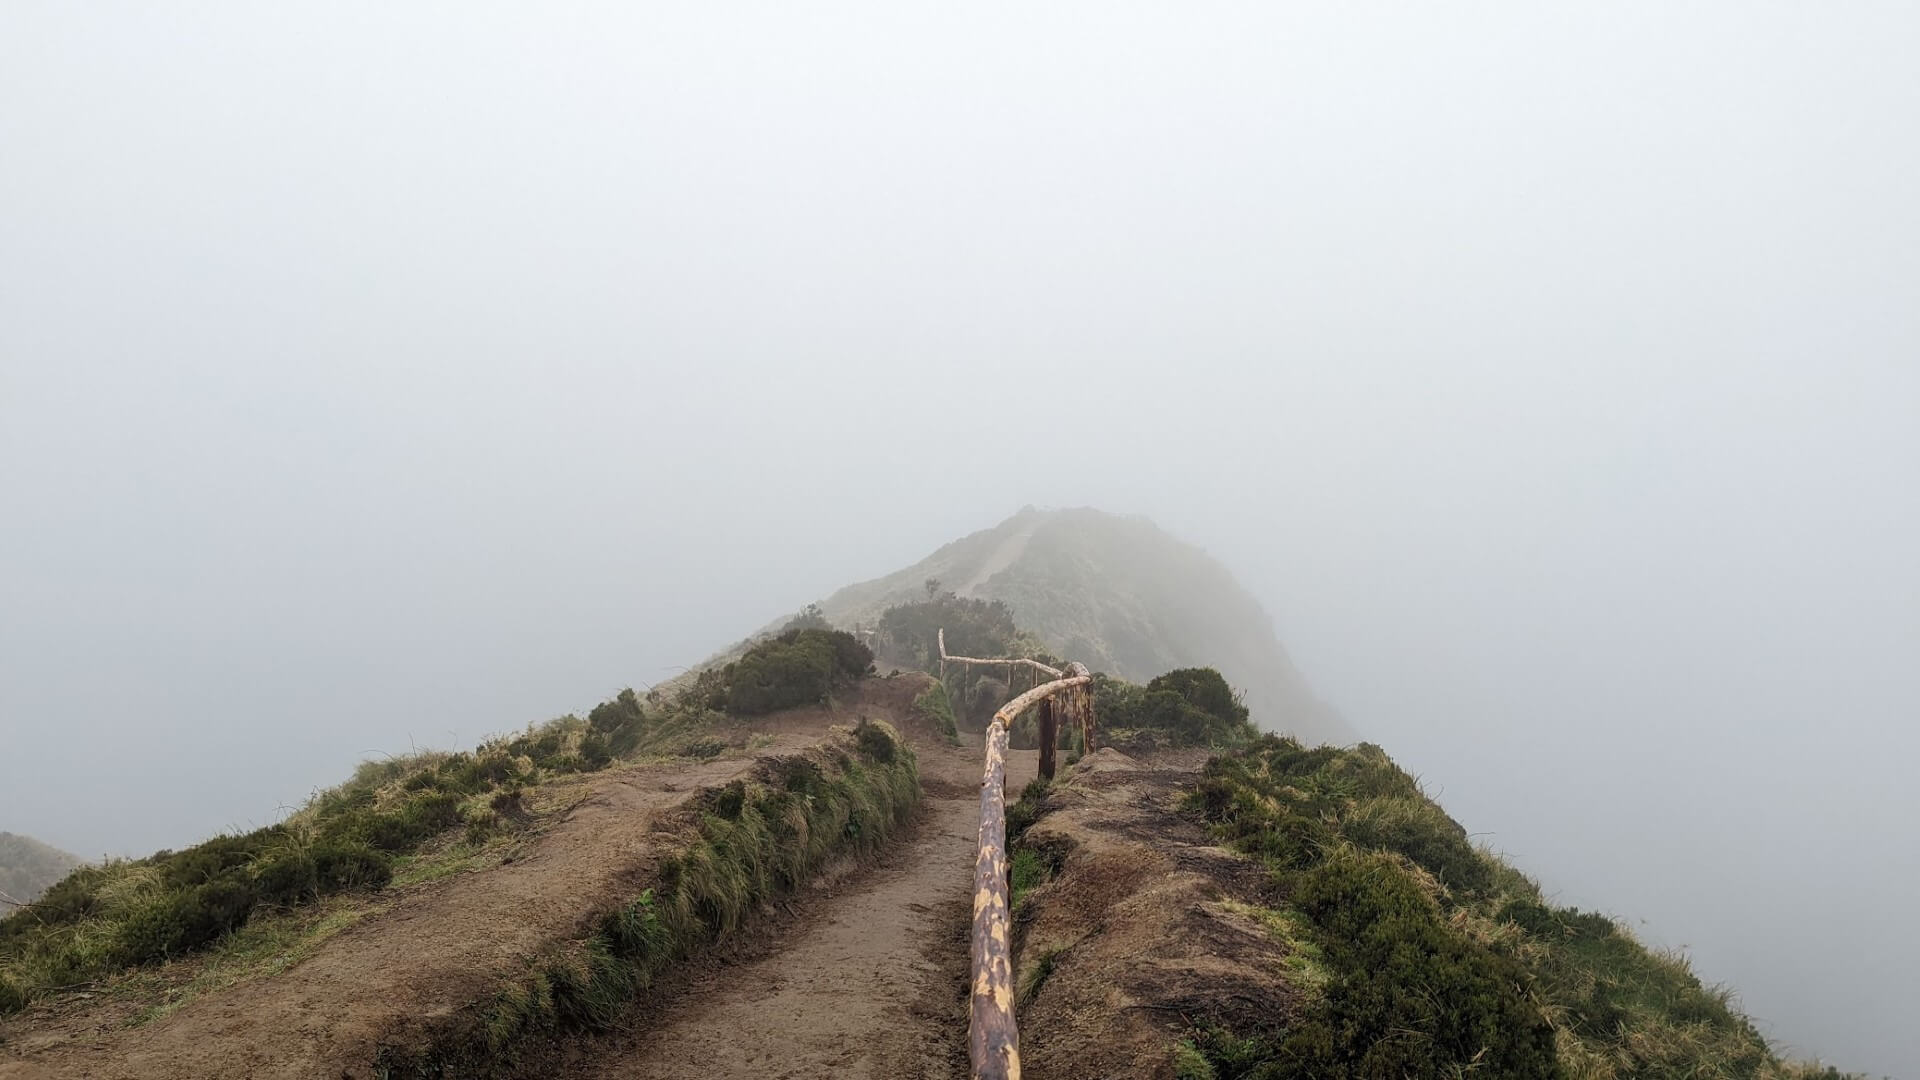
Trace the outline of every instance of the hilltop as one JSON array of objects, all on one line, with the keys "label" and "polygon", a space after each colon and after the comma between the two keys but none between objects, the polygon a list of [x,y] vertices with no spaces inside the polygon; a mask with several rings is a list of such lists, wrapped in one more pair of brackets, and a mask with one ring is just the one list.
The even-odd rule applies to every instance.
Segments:
[{"label": "hilltop", "polygon": [[1116,515],[1093,509],[1042,510],[1029,507],[995,526],[951,542],[907,568],[840,589],[819,604],[820,614],[837,626],[874,625],[887,608],[922,598],[930,579],[962,598],[1004,601],[1022,629],[1038,637],[1051,651],[1128,681],[1142,682],[1173,668],[1215,666],[1241,692],[1260,726],[1314,741],[1349,743],[1356,735],[1329,705],[1317,700],[1276,635],[1272,617],[1220,562],[1144,517]]},{"label": "hilltop", "polygon": [[[84,862],[81,858],[26,836],[0,830],[0,895],[20,904],[28,903],[39,897],[48,888]],[[0,904],[0,915],[12,905]]]}]

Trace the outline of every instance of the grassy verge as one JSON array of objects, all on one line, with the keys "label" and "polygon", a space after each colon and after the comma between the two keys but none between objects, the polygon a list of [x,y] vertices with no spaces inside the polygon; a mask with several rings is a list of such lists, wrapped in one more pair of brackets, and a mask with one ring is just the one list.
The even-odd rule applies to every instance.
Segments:
[{"label": "grassy verge", "polygon": [[1681,957],[1646,949],[1610,918],[1549,905],[1535,883],[1469,842],[1466,833],[1376,746],[1306,749],[1293,740],[1268,737],[1239,752],[1211,760],[1190,801],[1219,839],[1267,862],[1286,907],[1248,911],[1296,947],[1307,1005],[1302,1017],[1261,1030],[1224,1031],[1201,1018],[1178,1052],[1180,1076],[1210,1080],[1352,1080],[1388,1076],[1484,1076],[1585,1080],[1841,1080],[1837,1070],[1782,1062],[1723,990],[1702,984]]},{"label": "grassy verge", "polygon": [[411,1046],[388,1046],[377,1061],[378,1075],[391,1078],[536,1075],[563,1037],[613,1027],[672,969],[738,929],[754,910],[769,900],[794,892],[833,857],[871,855],[909,818],[920,798],[917,765],[913,753],[888,725],[864,723],[816,751],[764,763],[751,779],[704,791],[686,815],[680,847],[661,863],[650,884],[619,908],[605,914],[588,939],[535,961],[488,1000],[428,1026],[426,1037]]},{"label": "grassy verge", "polygon": [[929,690],[916,698],[913,705],[915,712],[933,724],[945,738],[949,745],[959,745],[956,721],[945,686],[938,681]]}]

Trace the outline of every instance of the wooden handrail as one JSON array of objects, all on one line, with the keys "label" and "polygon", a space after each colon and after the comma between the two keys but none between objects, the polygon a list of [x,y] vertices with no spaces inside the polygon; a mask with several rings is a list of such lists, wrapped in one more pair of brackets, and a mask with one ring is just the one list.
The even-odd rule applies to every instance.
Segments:
[{"label": "wooden handrail", "polygon": [[[974,879],[968,1045],[975,1080],[1019,1080],[1021,1074],[1018,1031],[1014,1011],[1014,980],[1011,958],[1009,861],[1005,834],[1006,764],[1010,725],[1026,709],[1040,703],[1043,709],[1042,738],[1047,744],[1057,739],[1055,702],[1081,721],[1086,745],[1091,751],[1093,723],[1089,672],[1083,664],[1071,663],[1065,673],[1028,660],[1034,666],[1060,677],[1024,692],[999,708],[987,727],[980,805],[979,839]],[[943,629],[940,634],[941,659],[977,663],[1007,663],[950,657],[945,653]],[[1051,765],[1050,753],[1042,757]]]},{"label": "wooden handrail", "polygon": [[940,657],[943,664],[949,662],[969,665],[1014,666],[1027,666],[1035,669],[1056,679],[1062,678],[1066,673],[1060,670],[1030,658],[1007,658],[985,659],[949,655],[944,644],[944,627],[937,632]]}]

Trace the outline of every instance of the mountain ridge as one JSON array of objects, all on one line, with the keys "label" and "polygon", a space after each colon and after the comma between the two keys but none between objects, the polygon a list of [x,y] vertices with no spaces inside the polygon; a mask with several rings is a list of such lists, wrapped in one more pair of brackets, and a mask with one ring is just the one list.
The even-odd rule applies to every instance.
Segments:
[{"label": "mountain ridge", "polygon": [[1277,637],[1272,617],[1218,560],[1140,515],[1118,515],[1092,508],[1044,509],[1028,506],[996,525],[949,542],[909,567],[837,590],[818,605],[821,614],[837,626],[872,625],[888,607],[922,597],[930,579],[964,597],[1006,602],[1021,627],[1034,633],[1063,656],[1138,683],[1176,667],[1215,665],[1243,693],[1259,726],[1316,741],[1351,743],[1357,736],[1333,708],[1316,697]]}]

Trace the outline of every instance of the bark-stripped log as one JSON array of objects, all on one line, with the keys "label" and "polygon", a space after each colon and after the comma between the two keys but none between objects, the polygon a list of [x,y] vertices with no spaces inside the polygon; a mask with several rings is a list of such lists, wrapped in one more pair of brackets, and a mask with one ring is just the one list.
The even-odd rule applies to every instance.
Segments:
[{"label": "bark-stripped log", "polygon": [[978,1080],[1018,1080],[1020,1073],[1018,1034],[1013,1011],[1013,976],[1011,967],[1008,863],[1005,848],[1005,761],[1008,733],[997,717],[987,730],[985,768],[981,792],[981,818],[974,884],[969,1045],[974,1077]]},{"label": "bark-stripped log", "polygon": [[1084,695],[1091,676],[1082,674],[1036,686],[1001,706],[987,728],[985,764],[981,793],[979,839],[974,886],[969,1046],[975,1080],[1018,1080],[1020,1073],[1017,1028],[1013,1013],[1013,978],[1011,962],[1008,863],[1005,840],[1006,758],[1009,724],[1025,709],[1060,695]]},{"label": "bark-stripped log", "polygon": [[948,655],[944,642],[944,627],[936,631],[941,661],[972,665],[1017,665],[1029,667],[1057,679],[1068,673],[1029,658],[993,658],[987,659]]}]

